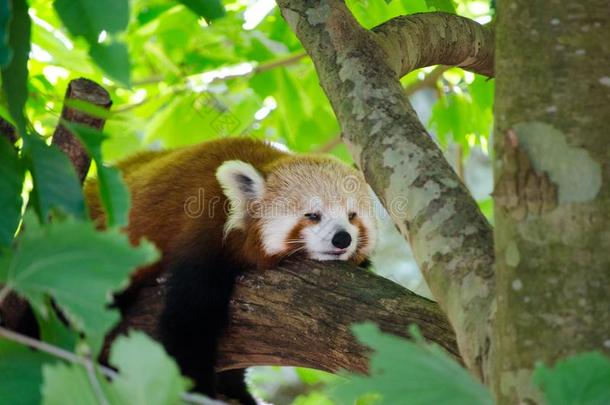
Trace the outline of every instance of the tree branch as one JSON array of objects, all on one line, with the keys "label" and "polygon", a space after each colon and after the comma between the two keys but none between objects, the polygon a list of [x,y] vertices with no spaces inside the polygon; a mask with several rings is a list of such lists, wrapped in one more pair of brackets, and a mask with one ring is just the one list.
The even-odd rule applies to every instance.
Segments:
[{"label": "tree branch", "polygon": [[[301,366],[333,371],[343,369],[364,372],[368,369],[367,350],[356,342],[350,328],[353,323],[369,320],[377,323],[386,331],[407,337],[407,326],[415,322],[427,339],[440,345],[455,358],[460,360],[453,331],[437,304],[417,295],[390,281],[365,270],[340,262],[299,261],[282,264],[278,268],[262,271],[248,271],[239,278],[231,305],[231,324],[220,348],[219,370],[223,370],[263,364]],[[158,284],[145,286],[137,292],[132,304],[126,311],[121,322],[108,337],[101,358],[106,360],[111,341],[120,333],[125,333],[130,327],[142,330],[158,339],[156,328],[158,317],[163,307],[165,281],[160,279]]]},{"label": "tree branch", "polygon": [[[112,102],[108,93],[105,89],[98,84],[90,80],[83,78],[71,80],[66,91],[63,108],[60,121],[64,121],[77,123],[85,125],[98,129],[102,129],[105,122],[104,118],[93,116],[85,112],[67,106],[68,100],[80,100],[108,110],[110,109]],[[67,154],[72,162],[82,183],[88,172],[91,160],[85,149],[81,144],[79,140],[75,138],[71,132],[65,128],[62,124],[58,124],[53,136],[52,143],[60,148],[63,152]]]},{"label": "tree branch", "polygon": [[[279,0],[278,4],[284,16],[313,60],[323,87],[341,124],[344,139],[355,161],[363,171],[368,182],[379,197],[402,233],[410,242],[419,265],[435,297],[443,308],[456,331],[460,351],[467,366],[485,382],[488,377],[486,364],[490,341],[489,323],[494,284],[493,270],[494,254],[491,228],[466,188],[456,175],[415,114],[398,80],[405,69],[430,64],[456,62],[473,68],[487,65],[476,58],[490,59],[492,43],[485,34],[473,35],[471,23],[464,24],[462,17],[445,14],[432,14],[416,17],[422,21],[443,21],[445,29],[420,28],[420,22],[413,28],[410,19],[398,19],[374,32],[362,28],[341,0],[319,0],[315,1]],[[452,58],[436,60],[441,46]],[[464,47],[468,52],[453,51],[453,47]],[[399,59],[388,56],[395,51],[400,52]],[[421,50],[409,56],[406,52],[414,49]],[[401,21],[409,21],[402,27],[397,27]],[[403,45],[397,45],[401,41],[409,41]],[[429,37],[421,36],[424,30]],[[409,34],[411,28],[418,32]]]},{"label": "tree branch", "polygon": [[451,14],[440,13],[422,13],[396,17],[372,29],[377,36],[378,42],[386,51],[387,56],[386,61],[400,77],[416,69],[437,64],[455,66],[491,77],[494,73],[494,35],[490,29],[469,19]]}]

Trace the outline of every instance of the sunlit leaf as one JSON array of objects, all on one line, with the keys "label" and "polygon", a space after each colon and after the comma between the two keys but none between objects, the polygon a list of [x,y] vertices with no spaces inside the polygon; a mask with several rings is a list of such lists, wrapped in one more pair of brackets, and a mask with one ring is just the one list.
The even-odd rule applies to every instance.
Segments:
[{"label": "sunlit leaf", "polygon": [[83,100],[69,98],[64,101],[66,106],[71,108],[85,113],[90,116],[98,118],[108,119],[112,116],[112,112],[103,107],[93,104]]},{"label": "sunlit leaf", "polygon": [[190,387],[190,382],[181,376],[179,369],[174,360],[166,354],[162,346],[143,333],[139,332],[131,332],[127,337],[123,336],[118,338],[112,345],[110,360],[111,364],[119,369],[120,377],[112,382],[112,389],[121,403],[130,404],[137,404],[160,405],[178,403],[180,394]]},{"label": "sunlit leaf", "polygon": [[[127,336],[121,336],[114,342],[111,351],[111,363],[118,368],[119,374],[114,380],[108,381],[98,373],[94,374],[101,389],[101,394],[112,404],[138,404],[155,405],[176,404],[180,403],[180,394],[190,387],[189,381],[181,376],[178,368],[173,359],[167,355],[161,345],[143,333],[139,332],[132,332]],[[44,365],[43,370],[44,383],[42,387],[43,404],[56,405],[72,404],[76,405],[99,404],[99,399],[93,389],[85,368],[79,365],[59,363],[55,365]]]},{"label": "sunlit leaf", "polygon": [[42,394],[42,405],[98,405],[99,402],[91,387],[90,380],[85,369],[81,365],[58,363],[53,365],[44,365],[42,371],[43,375]]}]

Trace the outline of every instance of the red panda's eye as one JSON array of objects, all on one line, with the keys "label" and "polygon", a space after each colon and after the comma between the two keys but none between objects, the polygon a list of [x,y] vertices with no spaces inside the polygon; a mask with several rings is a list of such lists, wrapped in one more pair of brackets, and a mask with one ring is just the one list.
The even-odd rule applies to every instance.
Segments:
[{"label": "red panda's eye", "polygon": [[319,213],[306,213],[304,216],[309,220],[317,222],[321,220],[321,214]]},{"label": "red panda's eye", "polygon": [[355,219],[355,218],[357,214],[356,212],[351,212],[348,214],[348,218],[351,222],[351,220]]}]

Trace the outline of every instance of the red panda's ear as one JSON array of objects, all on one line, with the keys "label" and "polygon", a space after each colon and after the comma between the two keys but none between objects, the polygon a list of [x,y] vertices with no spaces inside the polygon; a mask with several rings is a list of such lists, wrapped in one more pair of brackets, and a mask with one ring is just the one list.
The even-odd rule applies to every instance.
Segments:
[{"label": "red panda's ear", "polygon": [[231,209],[225,230],[227,232],[234,228],[242,228],[244,223],[244,219],[247,215],[248,203],[253,200],[262,198],[264,191],[264,178],[251,164],[238,160],[231,160],[223,163],[216,171],[216,177],[231,205]]}]

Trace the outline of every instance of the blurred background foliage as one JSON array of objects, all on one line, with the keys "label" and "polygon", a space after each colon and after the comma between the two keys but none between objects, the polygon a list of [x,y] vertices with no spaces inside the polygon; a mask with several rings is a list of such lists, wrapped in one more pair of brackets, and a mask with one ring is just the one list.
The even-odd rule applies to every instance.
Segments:
[{"label": "blurred background foliage", "polygon": [[[330,153],[349,163],[351,158],[340,140],[340,129],[328,101],[319,85],[313,64],[281,16],[273,1],[267,0],[224,2],[225,15],[208,22],[182,3],[162,0],[132,0],[126,30],[111,35],[102,30],[95,41],[101,44],[118,43],[126,45],[129,60],[116,64],[107,59],[122,59],[122,51],[93,59],[88,41],[82,36],[75,36],[65,27],[52,2],[32,0],[29,12],[32,19],[32,50],[30,54],[26,114],[36,132],[46,137],[51,136],[60,116],[65,89],[71,79],[85,77],[100,83],[110,92],[113,103],[104,131],[109,137],[102,146],[104,161],[112,163],[142,149],[174,148],[224,136],[250,136],[278,142],[295,152],[319,152]],[[402,82],[420,116],[460,176],[470,188],[489,219],[493,209],[489,195],[492,185],[488,145],[492,126],[493,82],[457,68],[431,67],[407,75]],[[398,15],[437,10],[455,12],[483,23],[491,21],[493,11],[488,1],[416,0],[351,0],[347,4],[364,27],[372,27]],[[382,226],[391,236],[381,241],[376,267],[385,275],[425,295],[427,290],[408,252],[408,246],[395,231],[391,222],[385,221]],[[9,117],[7,109],[0,109],[0,116]]]},{"label": "blurred background foliage", "polygon": [[[30,130],[48,139],[57,126],[67,85],[74,78],[85,77],[103,85],[110,93],[113,105],[104,129],[107,138],[102,145],[101,155],[106,163],[112,163],[140,150],[180,147],[219,137],[250,136],[276,142],[295,152],[328,152],[351,164],[351,157],[340,141],[340,127],[319,84],[313,64],[271,0],[199,1],[131,0],[127,11],[120,1],[99,2],[94,0],[64,1],[30,0],[28,12],[32,22],[25,113]],[[418,113],[458,174],[469,187],[490,221],[492,209],[490,195],[492,185],[489,148],[493,116],[493,81],[455,68],[431,67],[407,75],[401,81]],[[274,403],[318,404],[333,403],[321,389],[328,383],[342,378],[311,370],[271,367],[260,367],[251,371],[248,378],[259,397]],[[456,13],[488,24],[493,18],[493,4],[485,0],[349,0],[348,5],[358,20],[366,27],[372,27],[398,15],[437,10]],[[405,241],[396,231],[391,221],[381,217],[382,236],[374,262],[374,270],[423,295],[430,296]],[[14,93],[4,92],[0,101],[0,115],[11,122],[11,97]],[[9,89],[17,78],[3,74],[3,86]],[[150,252],[144,260],[152,260]]]}]

